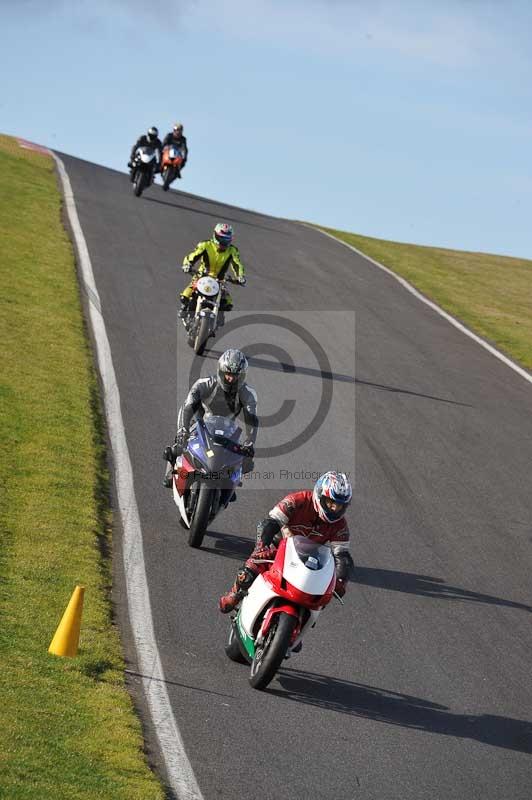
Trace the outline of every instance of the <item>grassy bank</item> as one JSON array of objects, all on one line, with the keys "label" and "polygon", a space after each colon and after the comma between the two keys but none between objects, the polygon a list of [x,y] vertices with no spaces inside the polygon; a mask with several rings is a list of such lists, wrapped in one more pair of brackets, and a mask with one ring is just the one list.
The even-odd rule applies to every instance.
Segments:
[{"label": "grassy bank", "polygon": [[[145,762],[140,726],[126,690],[118,635],[111,622],[109,559],[102,555],[111,546],[103,431],[97,386],[82,319],[72,248],[60,221],[60,200],[51,157],[20,149],[14,140],[0,136],[0,238],[2,242],[0,314],[1,357],[0,370],[0,535],[0,648],[2,668],[2,701],[0,707],[0,796],[13,800],[22,798],[46,800],[163,798],[164,793]],[[47,654],[47,647],[77,581],[86,586],[80,653],[76,659],[62,659]]]},{"label": "grassy bank", "polygon": [[470,328],[526,368],[532,371],[532,261],[523,259],[392,242],[327,228],[321,228],[367,254],[407,280],[420,291]]}]

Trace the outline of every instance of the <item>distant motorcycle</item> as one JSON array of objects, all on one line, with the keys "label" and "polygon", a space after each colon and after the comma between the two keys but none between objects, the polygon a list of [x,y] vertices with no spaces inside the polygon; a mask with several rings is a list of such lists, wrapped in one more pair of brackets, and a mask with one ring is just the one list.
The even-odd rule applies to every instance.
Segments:
[{"label": "distant motorcycle", "polygon": [[249,681],[255,689],[264,689],[271,682],[284,660],[301,648],[303,634],[314,627],[321,612],[333,597],[336,580],[334,557],[330,548],[319,544],[302,535],[295,535],[281,540],[275,558],[271,560],[265,559],[271,565],[267,571],[257,576],[243,599],[237,612],[231,622],[229,637],[225,650],[230,659],[237,662],[251,664]]},{"label": "distant motorcycle", "polygon": [[208,339],[215,335],[220,319],[220,308],[226,285],[231,282],[239,285],[237,281],[230,278],[219,280],[209,275],[199,276],[198,273],[192,273],[198,276],[193,284],[194,295],[189,306],[190,309],[195,301],[194,309],[189,313],[188,317],[182,320],[188,336],[188,342],[196,354],[203,355]]},{"label": "distant motorcycle", "polygon": [[150,186],[153,181],[156,162],[156,154],[155,149],[145,146],[138,147],[133,158],[130,177],[133,184],[133,188],[135,196],[139,197],[144,189]]},{"label": "distant motorcycle", "polygon": [[163,182],[163,190],[167,192],[171,184],[177,176],[183,163],[184,159],[183,151],[174,145],[167,145],[163,148],[161,164],[161,175]]},{"label": "distant motorcycle", "polygon": [[243,463],[249,459],[248,450],[238,443],[242,430],[232,418],[220,416],[209,416],[196,422],[182,455],[178,457],[174,465],[172,487],[174,500],[179,511],[181,524],[189,530],[188,542],[191,547],[197,548],[201,546],[208,524],[234,499],[235,489],[242,484]]}]

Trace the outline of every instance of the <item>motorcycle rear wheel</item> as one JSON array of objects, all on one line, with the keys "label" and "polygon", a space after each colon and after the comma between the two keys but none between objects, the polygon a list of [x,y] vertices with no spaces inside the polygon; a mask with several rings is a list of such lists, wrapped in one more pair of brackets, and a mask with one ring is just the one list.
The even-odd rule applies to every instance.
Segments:
[{"label": "motorcycle rear wheel", "polygon": [[200,488],[198,497],[190,527],[188,540],[188,544],[195,549],[201,546],[210,516],[212,502],[215,491],[203,483]]},{"label": "motorcycle rear wheel", "polygon": [[232,625],[231,623],[229,636],[225,651],[230,660],[234,662],[244,664],[248,663],[241,651],[240,648],[237,635],[235,632],[233,623]]},{"label": "motorcycle rear wheel", "polygon": [[255,655],[251,665],[251,671],[249,681],[252,687],[259,690],[265,689],[275,676],[285,656],[291,642],[294,629],[298,620],[293,616],[284,612],[279,612],[272,621],[270,630],[261,646],[256,648]]}]

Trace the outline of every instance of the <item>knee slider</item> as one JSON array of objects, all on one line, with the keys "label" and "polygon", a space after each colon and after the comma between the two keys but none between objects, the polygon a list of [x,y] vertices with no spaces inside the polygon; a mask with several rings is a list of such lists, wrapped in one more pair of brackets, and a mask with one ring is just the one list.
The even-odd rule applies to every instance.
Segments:
[{"label": "knee slider", "polygon": [[257,575],[253,570],[246,566],[237,573],[236,582],[240,589],[246,590],[250,587]]}]

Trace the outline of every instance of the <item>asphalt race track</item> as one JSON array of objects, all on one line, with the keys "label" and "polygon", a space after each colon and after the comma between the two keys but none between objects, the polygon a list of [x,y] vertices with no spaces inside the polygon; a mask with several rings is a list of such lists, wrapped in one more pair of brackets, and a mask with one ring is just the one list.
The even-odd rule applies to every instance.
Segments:
[{"label": "asphalt race track", "polygon": [[[61,154],[70,177],[99,292],[118,381],[142,527],[155,630],[173,708],[204,800],[254,798],[401,800],[530,800],[532,789],[531,577],[532,571],[532,386],[402,288],[394,279],[336,242],[303,226],[154,186],[137,200],[125,175]],[[229,587],[239,564],[251,549],[256,523],[287,490],[313,484],[295,473],[325,471],[329,466],[354,472],[355,498],[349,517],[356,572],[343,607],[334,602],[266,692],[255,692],[247,683],[247,668],[228,661],[224,652],[229,620],[217,611],[217,597]],[[257,474],[239,490],[238,500],[214,524],[200,551],[188,548],[170,492],[162,487],[162,448],[175,434],[176,403],[183,399],[193,376],[214,370],[216,356],[229,345],[238,345],[250,355],[249,381],[259,392],[259,413],[267,420],[258,442]],[[231,222],[248,272],[248,286],[234,289],[236,311],[199,366],[176,323],[176,291],[186,284],[176,263],[221,220]],[[132,692],[136,692],[135,657],[128,633],[120,559],[115,556],[115,602],[123,630]],[[148,721],[146,727],[152,760],[161,764]]]}]

